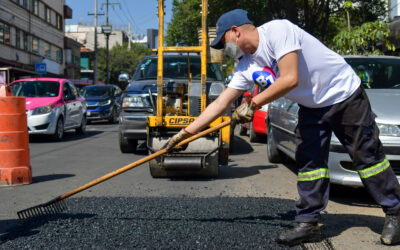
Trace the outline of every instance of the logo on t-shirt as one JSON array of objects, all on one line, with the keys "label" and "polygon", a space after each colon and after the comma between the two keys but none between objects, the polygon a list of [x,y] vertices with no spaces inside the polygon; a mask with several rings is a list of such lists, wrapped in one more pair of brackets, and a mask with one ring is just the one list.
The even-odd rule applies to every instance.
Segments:
[{"label": "logo on t-shirt", "polygon": [[267,66],[265,66],[262,71],[257,71],[253,72],[252,77],[252,78],[255,83],[256,84],[263,88],[268,88],[271,84],[275,82],[276,78],[275,73]]}]

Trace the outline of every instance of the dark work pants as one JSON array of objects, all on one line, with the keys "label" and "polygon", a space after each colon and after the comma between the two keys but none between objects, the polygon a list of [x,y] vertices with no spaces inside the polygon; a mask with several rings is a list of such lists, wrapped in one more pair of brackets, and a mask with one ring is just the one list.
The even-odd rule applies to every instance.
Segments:
[{"label": "dark work pants", "polygon": [[322,108],[308,108],[300,105],[298,125],[296,131],[297,146],[296,155],[296,162],[298,166],[298,190],[300,197],[296,204],[297,222],[318,222],[320,212],[326,207],[329,197],[329,170],[327,165],[332,131],[347,150],[359,174],[364,185],[377,203],[381,205],[386,214],[397,214],[400,210],[400,186],[394,173],[384,154],[382,145],[379,139],[379,130],[375,122],[375,115],[371,110],[368,98],[364,90],[360,87],[353,95],[343,102]]}]

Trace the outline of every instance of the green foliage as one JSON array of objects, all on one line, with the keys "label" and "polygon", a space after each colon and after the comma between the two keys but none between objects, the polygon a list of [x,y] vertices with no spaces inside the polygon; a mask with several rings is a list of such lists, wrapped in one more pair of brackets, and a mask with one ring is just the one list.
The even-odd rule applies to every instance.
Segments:
[{"label": "green foliage", "polygon": [[[109,54],[110,84],[118,84],[118,78],[119,74],[124,73],[128,73],[132,76],[137,66],[143,57],[151,54],[151,49],[139,44],[132,44],[131,48],[132,49],[128,50],[126,42],[125,44],[115,46],[110,50]],[[106,73],[106,48],[99,48],[98,53],[98,79],[105,82],[107,74]]]},{"label": "green foliage", "polygon": [[345,1],[344,5],[343,3],[343,8],[345,11],[354,10],[355,8],[353,7],[353,3],[350,1]]},{"label": "green foliage", "polygon": [[[166,44],[170,46],[191,46],[199,44],[198,37],[198,31],[201,27],[201,0],[173,0],[172,15],[171,21],[168,25],[167,33],[165,37]],[[257,25],[260,25],[272,19],[272,16],[267,8],[266,0],[239,0],[235,1],[227,0],[208,0],[209,7],[208,10],[207,25],[214,28],[218,19],[223,13],[238,8],[247,9],[249,18]]]},{"label": "green foliage", "polygon": [[386,48],[387,50],[394,51],[395,47],[389,40],[390,32],[387,23],[382,22],[378,20],[374,22],[367,22],[359,26],[353,27],[352,31],[343,30],[332,39],[336,43],[332,48],[341,54],[383,54],[383,49]]}]

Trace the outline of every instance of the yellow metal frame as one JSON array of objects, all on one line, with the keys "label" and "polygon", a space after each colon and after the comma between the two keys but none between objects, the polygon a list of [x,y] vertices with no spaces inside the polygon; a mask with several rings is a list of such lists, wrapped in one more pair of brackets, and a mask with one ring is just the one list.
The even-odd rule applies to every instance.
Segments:
[{"label": "yellow metal frame", "polygon": [[201,36],[202,42],[201,46],[179,47],[164,47],[163,42],[164,44],[164,0],[159,0],[158,3],[159,30],[158,33],[158,51],[157,85],[157,111],[156,126],[166,126],[163,122],[163,103],[162,99],[163,95],[163,56],[164,52],[201,52],[201,112],[205,111],[206,105],[206,84],[207,76],[206,78],[207,66],[207,31],[206,31],[208,7],[208,0],[202,0],[202,29]]},{"label": "yellow metal frame", "polygon": [[[200,109],[202,113],[206,109],[207,101],[206,89],[207,73],[207,24],[208,0],[202,0],[202,16],[201,39],[201,46],[177,47],[164,46],[164,0],[158,0],[158,7],[159,27],[158,36],[158,49],[153,49],[153,51],[157,52],[158,57],[157,74],[157,112],[156,116],[149,116],[147,119],[147,129],[158,127],[186,127],[198,117],[194,117],[188,116],[190,100],[188,100],[187,116],[164,116],[163,109],[163,61],[164,53],[169,52],[196,52],[201,53],[201,102]],[[231,133],[229,125],[220,130],[219,135],[222,143],[229,146]],[[228,116],[221,116],[211,123],[210,128],[223,122],[232,119]],[[228,152],[226,147],[220,152],[224,152],[227,161]],[[191,81],[191,77],[189,73],[189,85]]]}]

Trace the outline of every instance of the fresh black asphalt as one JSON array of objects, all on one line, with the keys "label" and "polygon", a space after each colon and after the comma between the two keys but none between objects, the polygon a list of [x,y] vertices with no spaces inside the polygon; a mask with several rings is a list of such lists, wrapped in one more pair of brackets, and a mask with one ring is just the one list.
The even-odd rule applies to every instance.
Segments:
[{"label": "fresh black asphalt", "polygon": [[[104,197],[67,198],[68,210],[56,217],[44,217],[13,227],[0,236],[0,249],[287,249],[275,243],[274,239],[281,232],[291,228],[294,217],[294,201],[290,200],[271,198],[247,198],[239,197],[192,198],[188,197],[164,198]],[[292,249],[302,249],[300,245]]]}]

